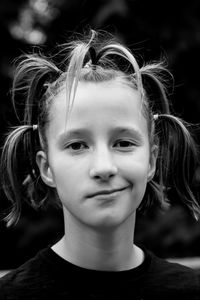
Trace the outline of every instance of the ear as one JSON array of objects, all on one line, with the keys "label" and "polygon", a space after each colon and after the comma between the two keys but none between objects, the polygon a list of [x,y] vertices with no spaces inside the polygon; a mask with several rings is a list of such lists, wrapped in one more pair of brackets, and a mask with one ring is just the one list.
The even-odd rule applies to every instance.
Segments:
[{"label": "ear", "polygon": [[36,155],[36,160],[38,167],[39,168],[41,177],[44,183],[51,187],[55,187],[54,179],[53,174],[49,165],[46,153],[43,151],[38,151]]},{"label": "ear", "polygon": [[154,176],[156,169],[156,164],[158,153],[158,146],[154,145],[153,145],[151,149],[150,156],[149,166],[148,175],[147,177],[148,181],[152,180]]}]

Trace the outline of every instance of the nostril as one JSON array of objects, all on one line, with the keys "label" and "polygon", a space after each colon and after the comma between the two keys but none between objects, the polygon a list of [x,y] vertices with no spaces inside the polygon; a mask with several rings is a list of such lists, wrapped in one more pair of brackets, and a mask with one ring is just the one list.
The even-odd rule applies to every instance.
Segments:
[{"label": "nostril", "polygon": [[111,178],[116,175],[113,174],[101,174],[94,177],[98,179],[102,179],[106,180]]},{"label": "nostril", "polygon": [[114,177],[117,173],[117,167],[113,166],[112,168],[94,168],[90,170],[90,177],[97,179],[102,179],[107,180],[111,178],[112,177]]}]

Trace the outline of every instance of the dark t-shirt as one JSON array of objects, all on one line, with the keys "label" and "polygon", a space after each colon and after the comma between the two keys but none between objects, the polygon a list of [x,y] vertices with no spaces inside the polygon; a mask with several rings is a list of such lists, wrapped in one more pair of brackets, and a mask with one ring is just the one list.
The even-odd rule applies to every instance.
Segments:
[{"label": "dark t-shirt", "polygon": [[0,300],[6,299],[15,300],[31,300],[42,299],[40,300],[53,299],[58,300],[63,299],[67,300],[78,299],[103,299],[112,300],[147,299],[158,300],[187,299],[189,300],[200,299],[200,287],[199,278],[197,272],[191,269],[178,264],[170,263],[153,255],[151,252],[145,250],[145,258],[143,263],[139,266],[131,270],[115,272],[107,271],[98,271],[82,268],[66,261],[59,256],[49,247],[41,251],[32,259],[27,262],[17,269],[4,276],[0,281]]}]

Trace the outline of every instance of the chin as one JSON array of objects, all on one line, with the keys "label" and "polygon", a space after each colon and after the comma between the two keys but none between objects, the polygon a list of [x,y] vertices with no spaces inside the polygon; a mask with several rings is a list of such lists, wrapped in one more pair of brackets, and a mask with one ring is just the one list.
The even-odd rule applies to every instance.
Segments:
[{"label": "chin", "polygon": [[120,215],[108,214],[100,217],[96,217],[95,220],[91,221],[90,225],[88,224],[90,226],[94,228],[95,229],[102,231],[106,231],[113,230],[122,226],[130,220],[132,225],[135,218],[135,214]]}]

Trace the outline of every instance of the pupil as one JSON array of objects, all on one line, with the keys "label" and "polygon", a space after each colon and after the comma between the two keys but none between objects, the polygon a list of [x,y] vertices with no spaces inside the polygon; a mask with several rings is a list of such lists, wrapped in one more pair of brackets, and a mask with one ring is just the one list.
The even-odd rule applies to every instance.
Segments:
[{"label": "pupil", "polygon": [[72,146],[73,149],[75,150],[79,150],[81,148],[81,144],[79,143],[74,143]]}]

